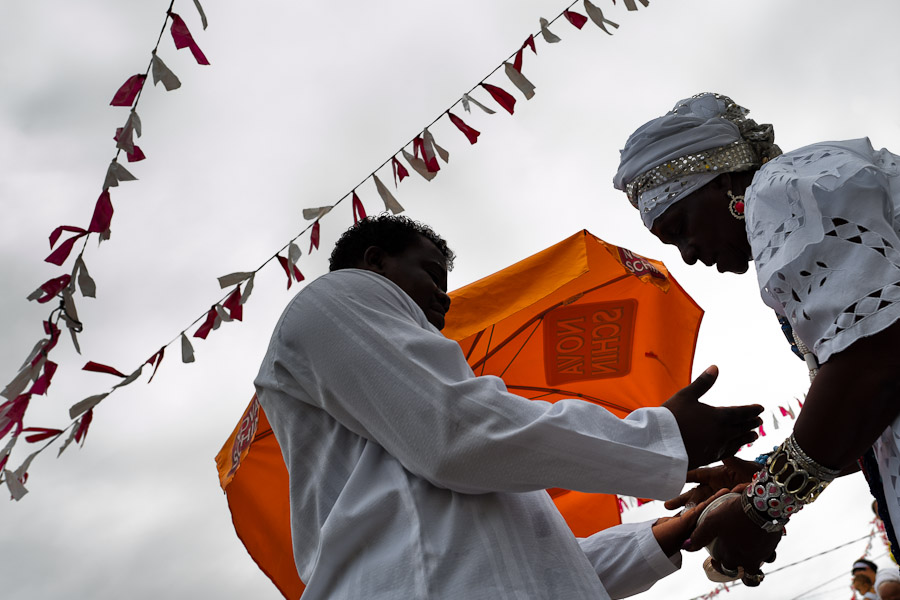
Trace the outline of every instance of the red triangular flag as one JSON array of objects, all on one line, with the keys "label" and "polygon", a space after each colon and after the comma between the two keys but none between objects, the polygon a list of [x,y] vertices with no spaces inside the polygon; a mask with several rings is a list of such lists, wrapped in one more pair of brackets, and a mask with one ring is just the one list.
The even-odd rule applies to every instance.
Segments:
[{"label": "red triangular flag", "polygon": [[202,65],[208,65],[210,64],[194,40],[185,23],[180,16],[172,12],[168,13],[172,20],[171,32],[176,48],[180,49],[188,47],[198,63]]},{"label": "red triangular flag", "polygon": [[355,225],[360,220],[365,219],[367,216],[363,205],[355,191],[353,191],[352,196],[352,205],[354,220]]},{"label": "red triangular flag", "polygon": [[71,231],[78,231],[77,235],[73,236],[65,241],[48,256],[45,259],[46,262],[60,266],[64,263],[70,254],[76,241],[88,234],[84,229],[66,226],[60,226],[51,235],[51,247],[55,243],[54,234],[58,239],[58,233],[61,229],[65,228]]},{"label": "red triangular flag", "polygon": [[535,55],[537,54],[536,49],[536,47],[533,35],[529,35],[529,36],[526,40],[523,47],[526,46],[530,47],[530,48]]},{"label": "red triangular flag", "polygon": [[110,366],[94,362],[95,361],[90,361],[81,369],[86,371],[104,373],[119,376],[117,377],[126,378],[127,376],[116,369]]},{"label": "red triangular flag", "polygon": [[523,47],[518,50],[516,54],[514,59],[513,66],[517,71],[521,72],[523,63],[523,56],[524,44]]},{"label": "red triangular flag", "polygon": [[511,114],[514,114],[515,98],[503,89],[486,83],[480,84],[488,91],[495,101]]},{"label": "red triangular flag", "polygon": [[309,252],[312,252],[313,248],[317,249],[319,248],[320,232],[320,227],[319,220],[316,220],[312,227],[310,238],[310,247]]},{"label": "red triangular flag", "polygon": [[32,443],[39,442],[62,433],[62,430],[58,429],[45,428],[41,427],[30,427],[23,429],[23,432],[37,432],[25,437],[26,442]]},{"label": "red triangular flag", "polygon": [[132,76],[118,89],[109,105],[116,106],[131,106],[142,88],[146,78],[146,74],[138,74]]},{"label": "red triangular flag", "polygon": [[408,170],[398,161],[396,157],[392,157],[392,168],[395,180],[395,188],[405,177],[409,176]]},{"label": "red triangular flag", "polygon": [[81,418],[77,429],[75,433],[75,439],[76,443],[80,442],[84,439],[86,439],[86,434],[93,417],[92,410],[94,409],[90,408]]},{"label": "red triangular flag", "polygon": [[278,260],[285,272],[287,276],[287,290],[291,287],[293,282],[293,278],[291,272],[289,259],[280,255],[276,255]]},{"label": "red triangular flag", "polygon": [[568,10],[565,10],[563,14],[569,22],[577,28],[581,29],[588,20],[587,17],[576,12]]},{"label": "red triangular flag", "polygon": [[28,392],[29,394],[40,395],[44,395],[49,387],[53,376],[57,369],[58,365],[48,359],[44,364],[43,369],[43,373],[34,383]]},{"label": "red triangular flag", "polygon": [[165,345],[148,360],[146,364],[149,364],[154,366],[153,372],[148,380],[148,384],[151,382],[157,371],[164,357],[165,349]]},{"label": "red triangular flag", "polygon": [[208,312],[205,321],[198,330],[194,333],[193,337],[204,339],[205,340],[214,327],[217,313],[214,305]]},{"label": "red triangular flag", "polygon": [[436,156],[433,153],[430,158],[429,158],[425,150],[425,144],[422,136],[417,136],[413,141],[414,156],[419,157],[424,161],[427,171],[434,174],[440,170],[440,166]]},{"label": "red triangular flag", "polygon": [[145,159],[146,157],[138,145],[133,145],[133,152],[126,152],[127,162],[137,162]]},{"label": "red triangular flag", "polygon": [[460,118],[452,113],[447,112],[451,121],[467,138],[471,144],[476,144],[480,132],[470,127]]},{"label": "red triangular flag", "polygon": [[113,212],[114,212],[108,188],[102,192],[96,203],[94,212],[88,230],[90,232],[101,233],[109,229]]},{"label": "red triangular flag", "polygon": [[86,230],[79,227],[73,226],[67,226],[63,225],[58,227],[50,234],[49,239],[51,250],[61,235],[63,231],[67,231],[75,233],[86,233]]},{"label": "red triangular flag", "polygon": [[[71,283],[71,275],[65,274],[61,276],[47,281],[41,285],[39,289],[43,291],[44,295],[36,299],[38,303],[44,303],[48,302],[56,296],[61,291]],[[47,329],[45,324],[45,331]]]},{"label": "red triangular flag", "polygon": [[230,311],[229,312],[230,316],[235,320],[242,321],[242,315],[241,292],[240,285],[238,285],[229,297],[223,302],[223,307]]}]

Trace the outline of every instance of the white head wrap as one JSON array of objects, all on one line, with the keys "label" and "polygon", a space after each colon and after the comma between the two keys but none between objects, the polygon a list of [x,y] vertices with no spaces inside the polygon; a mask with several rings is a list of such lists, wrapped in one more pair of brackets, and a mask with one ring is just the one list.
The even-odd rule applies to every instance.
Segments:
[{"label": "white head wrap", "polygon": [[746,117],[748,111],[727,97],[717,94],[705,93],[678,102],[670,112],[643,125],[630,136],[621,152],[621,163],[613,181],[615,187],[628,193],[631,201],[640,211],[643,222],[648,227],[674,203],[692,193],[722,173],[746,170],[757,166],[781,153],[775,143],[772,125],[759,125]]}]

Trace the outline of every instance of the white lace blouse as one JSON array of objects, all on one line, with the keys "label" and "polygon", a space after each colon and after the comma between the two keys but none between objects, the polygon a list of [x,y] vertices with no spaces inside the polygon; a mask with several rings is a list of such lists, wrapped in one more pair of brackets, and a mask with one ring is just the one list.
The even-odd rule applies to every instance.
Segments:
[{"label": "white lace blouse", "polygon": [[[814,352],[821,364],[862,337],[878,333],[900,318],[900,158],[885,149],[875,151],[867,138],[846,141],[817,143],[788,153],[768,162],[758,171],[746,193],[746,225],[763,301],[777,312],[787,317],[800,339]],[[892,522],[897,527],[900,523],[900,418],[874,444]]]}]

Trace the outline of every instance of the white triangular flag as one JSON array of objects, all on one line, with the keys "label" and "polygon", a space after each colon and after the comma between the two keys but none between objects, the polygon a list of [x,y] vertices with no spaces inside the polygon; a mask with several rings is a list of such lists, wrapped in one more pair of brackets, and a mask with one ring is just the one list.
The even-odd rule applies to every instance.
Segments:
[{"label": "white triangular flag", "polygon": [[24,477],[30,467],[30,465],[34,459],[40,451],[36,451],[29,455],[23,462],[13,473],[18,480],[24,479]]},{"label": "white triangular flag", "polygon": [[28,384],[37,377],[36,373],[38,364],[33,367],[29,365],[20,370],[11,382],[0,392],[0,396],[12,400],[19,396],[25,389]]},{"label": "white triangular flag", "polygon": [[471,103],[478,107],[486,113],[489,114],[495,114],[495,111],[489,108],[482,104],[478,101],[467,94],[463,94],[462,98],[464,109],[468,112],[470,112],[468,108],[468,103]]},{"label": "white triangular flag", "polygon": [[251,294],[253,287],[255,274],[248,279],[246,283],[240,299],[240,304],[243,305],[247,301]]},{"label": "white triangular flag", "polygon": [[3,474],[12,498],[18,501],[28,493],[28,491],[22,483],[18,480],[14,474],[7,469],[4,469]]},{"label": "white triangular flag", "polygon": [[288,250],[288,258],[291,266],[295,265],[299,259],[302,255],[302,251],[296,243],[290,242]]},{"label": "white triangular flag", "polygon": [[70,418],[75,419],[88,411],[109,395],[109,392],[91,396],[71,406],[69,412]]},{"label": "white triangular flag", "polygon": [[208,23],[207,18],[203,9],[199,1],[200,0],[194,0],[195,6],[201,18],[202,26],[204,30],[208,28]]},{"label": "white triangular flag", "polygon": [[227,312],[222,305],[216,303],[215,308],[219,320],[226,322],[230,322],[234,320]]},{"label": "white triangular flag", "polygon": [[171,91],[180,87],[181,83],[177,77],[154,52],[151,63],[154,85],[161,81],[167,91]]},{"label": "white triangular flag", "polygon": [[[628,11],[637,11],[638,9],[635,3],[635,0],[624,0],[624,3]],[[641,4],[645,7],[649,6],[649,0],[640,0]]]},{"label": "white triangular flag", "polygon": [[607,24],[615,28],[619,28],[618,24],[607,19],[604,16],[601,9],[590,2],[590,0],[584,0],[584,6],[587,13],[591,20],[602,30],[611,36],[613,34],[604,26]]},{"label": "white triangular flag", "polygon": [[181,334],[182,358],[183,363],[191,363],[195,361],[192,345],[184,333]]},{"label": "white triangular flag", "polygon": [[82,256],[78,256],[74,265],[74,269],[78,285],[81,292],[82,296],[92,298],[96,297],[96,285],[94,281],[91,277],[83,260]]},{"label": "white triangular flag", "polygon": [[404,149],[401,151],[403,156],[413,169],[420,175],[428,181],[430,181],[436,176],[437,172],[429,172],[426,165],[422,159],[417,158]]},{"label": "white triangular flag", "polygon": [[103,189],[107,189],[110,187],[117,187],[120,181],[133,181],[138,179],[132,174],[114,158],[109,165],[105,179]]},{"label": "white triangular flag", "polygon": [[82,330],[82,324],[79,320],[71,288],[66,288],[63,292],[63,306],[62,317],[71,336],[73,344],[77,353],[81,354],[80,346],[77,339],[77,333]]},{"label": "white triangular flag", "polygon": [[236,272],[217,278],[222,290],[242,282],[247,279],[253,277],[254,272]]},{"label": "white triangular flag", "polygon": [[132,383],[140,376],[145,363],[138,368],[138,369],[128,376],[121,382],[113,387],[113,389],[119,388],[128,385]]},{"label": "white triangular flag", "polygon": [[559,37],[551,32],[548,27],[549,23],[543,16],[540,20],[541,33],[544,40],[548,43],[557,43],[561,41]]},{"label": "white triangular flag", "polygon": [[334,206],[325,206],[321,207],[303,209],[302,213],[305,220],[316,220],[320,218],[329,212]]},{"label": "white triangular flag", "polygon": [[438,145],[435,141],[433,136],[429,130],[425,128],[423,135],[424,144],[426,151],[430,151],[430,156],[433,157],[435,150],[445,163],[449,163],[449,152]]},{"label": "white triangular flag", "polygon": [[67,438],[63,443],[60,448],[57,456],[59,457],[68,446],[73,442],[78,428],[78,424],[74,424],[71,429],[70,435]]},{"label": "white triangular flag", "polygon": [[131,128],[134,132],[137,137],[141,137],[141,127],[142,127],[140,118],[134,109],[130,113],[125,126]]},{"label": "white triangular flag", "polygon": [[523,94],[528,101],[536,94],[534,93],[535,86],[511,64],[505,61],[504,65],[505,73],[510,80]]},{"label": "white triangular flag", "polygon": [[375,185],[378,192],[384,203],[386,210],[389,210],[393,214],[398,214],[404,211],[404,209],[395,198],[384,184],[380,180],[377,175],[373,175]]}]

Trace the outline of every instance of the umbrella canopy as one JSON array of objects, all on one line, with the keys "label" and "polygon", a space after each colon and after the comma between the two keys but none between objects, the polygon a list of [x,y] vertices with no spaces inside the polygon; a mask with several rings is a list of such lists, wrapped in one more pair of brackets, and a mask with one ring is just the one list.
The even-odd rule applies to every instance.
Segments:
[{"label": "umbrella canopy", "polygon": [[[451,293],[452,304],[443,333],[460,345],[475,373],[502,377],[510,391],[528,398],[553,402],[567,397],[599,404],[622,417],[643,406],[657,406],[689,382],[694,348],[703,312],[659,263],[605,242],[584,230],[565,240],[503,270]],[[287,598],[298,598],[303,588],[292,559],[288,497],[288,475],[277,443],[255,396],[216,459],[222,486],[226,493],[236,531],[253,558]],[[620,522],[616,496],[551,489],[549,493],[576,536],[583,537]]]}]

